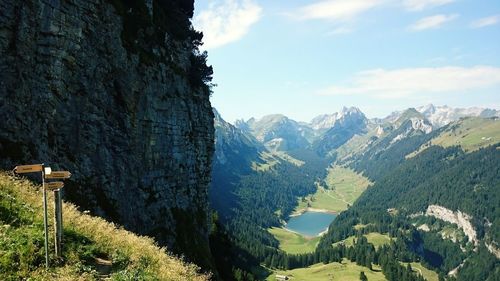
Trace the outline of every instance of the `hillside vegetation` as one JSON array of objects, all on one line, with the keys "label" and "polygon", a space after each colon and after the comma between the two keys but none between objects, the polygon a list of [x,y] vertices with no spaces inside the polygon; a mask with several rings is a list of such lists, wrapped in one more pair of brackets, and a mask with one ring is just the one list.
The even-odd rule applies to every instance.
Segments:
[{"label": "hillside vegetation", "polygon": [[314,252],[318,243],[321,237],[307,238],[297,233],[292,232],[282,228],[273,227],[268,230],[279,242],[279,248],[284,251],[290,254],[296,254],[309,253]]},{"label": "hillside vegetation", "polygon": [[370,281],[383,281],[387,280],[380,270],[376,271],[359,265],[346,259],[345,259],[340,262],[336,262],[327,264],[319,263],[306,268],[302,268],[285,271],[277,271],[268,277],[267,281],[274,281],[276,274],[289,276],[292,280],[299,281],[322,281],[326,280],[339,281],[356,281],[360,280],[360,273],[363,271]]},{"label": "hillside vegetation", "polygon": [[[4,172],[0,172],[0,280],[19,280],[29,278],[33,280],[97,280],[104,277],[108,277],[113,280],[208,280],[210,276],[199,274],[196,266],[184,262],[167,254],[166,249],[158,247],[152,239],[147,237],[140,237],[100,218],[81,213],[73,204],[63,203],[64,228],[63,255],[60,260],[51,255],[51,266],[50,270],[45,270],[42,197],[41,187],[33,184],[27,180],[15,178]],[[49,220],[52,224],[52,204],[49,204]],[[53,253],[53,244],[50,238],[49,252]],[[53,202],[51,192],[49,192],[49,203]],[[102,264],[103,260],[108,261],[107,266]],[[49,230],[53,231],[53,225],[49,225]],[[54,237],[51,232],[49,237]]]},{"label": "hillside vegetation", "polygon": [[446,130],[445,130],[433,139],[421,146],[419,150],[408,155],[407,157],[412,157],[429,147],[433,145],[444,147],[459,146],[466,152],[471,152],[500,142],[500,119],[491,119],[479,118],[466,118],[449,125]]},{"label": "hillside vegetation", "polygon": [[336,212],[340,212],[347,209],[348,205],[352,205],[355,201],[366,189],[371,183],[368,179],[350,169],[339,166],[335,166],[328,169],[328,173],[324,181],[326,186],[318,186],[317,191],[313,194],[299,199],[297,210],[298,212],[307,208],[319,209]]},{"label": "hillside vegetation", "polygon": [[[392,238],[385,234],[381,234],[376,232],[372,232],[370,233],[362,235],[367,238],[368,243],[373,244],[374,247],[377,248],[384,245],[389,245],[392,239]],[[334,247],[341,244],[347,247],[351,247],[355,245],[356,238],[355,236],[351,236],[341,241],[337,242],[333,244]]]}]

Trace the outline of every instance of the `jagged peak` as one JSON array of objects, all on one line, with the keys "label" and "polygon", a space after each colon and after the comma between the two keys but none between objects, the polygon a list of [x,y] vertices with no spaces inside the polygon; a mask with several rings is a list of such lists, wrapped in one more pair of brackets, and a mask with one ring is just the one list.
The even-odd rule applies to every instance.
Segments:
[{"label": "jagged peak", "polygon": [[436,112],[436,106],[435,106],[431,103],[427,104],[427,105],[417,108],[417,112],[418,111],[424,114],[429,113],[427,114],[432,114]]},{"label": "jagged peak", "polygon": [[343,106],[341,111],[340,113],[341,115],[352,114],[362,114],[364,115],[359,108],[353,106],[349,107]]},{"label": "jagged peak", "polygon": [[416,118],[424,120],[426,119],[425,116],[414,108],[408,108],[400,114],[398,118],[396,119],[394,123],[399,126],[400,125],[404,123],[404,122],[413,118]]},{"label": "jagged peak", "polygon": [[270,115],[266,115],[260,118],[257,122],[261,122],[272,121],[276,122],[277,121],[289,120],[289,118],[282,114],[268,114]]}]

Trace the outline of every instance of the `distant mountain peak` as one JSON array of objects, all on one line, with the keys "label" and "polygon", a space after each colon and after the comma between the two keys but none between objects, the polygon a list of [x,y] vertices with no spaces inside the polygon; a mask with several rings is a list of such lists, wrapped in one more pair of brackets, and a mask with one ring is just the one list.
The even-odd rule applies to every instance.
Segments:
[{"label": "distant mountain peak", "polygon": [[431,104],[430,105],[422,106],[417,108],[417,111],[424,115],[426,119],[430,121],[434,127],[441,127],[458,120],[463,117],[482,117],[487,118],[489,117],[500,116],[500,111],[493,109],[481,108],[477,107],[463,108],[453,108],[446,105],[440,106],[435,106]]},{"label": "distant mountain peak", "polygon": [[424,114],[434,114],[436,111],[436,107],[431,103],[428,104],[422,107],[418,108],[418,111]]},{"label": "distant mountain peak", "polygon": [[355,114],[362,114],[364,115],[359,108],[353,106],[349,107],[347,107],[343,106],[342,111],[341,109],[340,115]]},{"label": "distant mountain peak", "polygon": [[248,121],[244,124],[238,124],[239,128],[250,133],[270,150],[279,150],[283,151],[306,147],[309,146],[309,142],[306,137],[310,134],[312,130],[306,126],[289,118],[282,114],[270,114],[272,115],[267,115],[257,120],[253,119],[252,122]]},{"label": "distant mountain peak", "polygon": [[352,115],[361,116],[364,120],[366,118],[363,112],[358,108],[353,106],[349,107],[343,106],[340,112],[338,112],[331,114],[323,114],[318,116],[311,120],[309,124],[310,127],[315,130],[326,130],[330,129],[340,120],[345,119],[346,116],[354,116]]},{"label": "distant mountain peak", "polygon": [[414,108],[408,108],[408,109],[402,112],[394,122],[394,124],[398,127],[404,123],[408,120],[415,119],[425,120],[426,119],[425,116]]}]

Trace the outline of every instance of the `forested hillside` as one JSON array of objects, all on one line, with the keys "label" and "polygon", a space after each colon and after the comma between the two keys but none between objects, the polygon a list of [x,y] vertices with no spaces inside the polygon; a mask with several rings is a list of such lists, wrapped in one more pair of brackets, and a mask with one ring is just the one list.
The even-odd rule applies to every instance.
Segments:
[{"label": "forested hillside", "polygon": [[[356,233],[371,231],[389,233],[395,237],[409,231],[412,233],[405,243],[407,249],[417,256],[412,259],[419,260],[444,275],[456,276],[457,280],[496,280],[499,276],[499,261],[495,254],[498,248],[499,235],[500,201],[500,152],[498,144],[469,153],[464,152],[461,147],[450,147],[430,146],[414,157],[405,160],[405,154],[418,148],[421,144],[434,137],[439,138],[440,130],[431,134],[407,139],[376,153],[369,151],[352,164],[358,170],[365,173],[375,180],[375,184],[365,192],[349,210],[341,214],[330,227],[329,233],[322,239],[319,248],[323,248]],[[443,227],[429,229],[430,206],[441,206],[457,214],[464,213],[463,217],[468,218],[473,229],[468,229],[466,223],[450,227],[457,233],[466,232],[461,241],[451,242],[457,238],[443,239]],[[355,229],[355,225],[369,225],[360,231]],[[461,264],[458,273],[448,274]],[[479,242],[469,240],[476,237]],[[475,269],[481,263],[481,270]]]},{"label": "forested hillside", "polygon": [[[498,259],[495,255],[499,239],[499,198],[500,151],[498,141],[500,129],[495,119],[462,119],[441,128],[433,128],[425,117],[415,110],[406,110],[390,122],[374,123],[367,121],[350,123],[354,126],[368,123],[337,145],[333,146],[328,157],[324,157],[322,151],[314,151],[314,143],[303,149],[269,153],[260,143],[252,150],[248,146],[228,145],[233,151],[233,161],[238,162],[239,157],[247,159],[233,165],[215,164],[234,176],[228,184],[231,188],[230,196],[236,201],[224,201],[231,211],[223,214],[219,226],[226,235],[226,253],[235,261],[232,273],[238,281],[265,276],[265,270],[289,270],[308,267],[320,263],[343,263],[347,260],[369,270],[379,268],[387,280],[424,280],[408,263],[427,270],[432,269],[442,280],[495,280],[498,276]],[[327,178],[325,167],[332,163],[347,170],[351,167],[353,175],[366,176],[373,182],[355,203],[337,217],[313,253],[291,254],[280,249],[280,242],[266,229],[281,226],[303,197],[313,201],[318,188],[335,179]],[[444,145],[451,132],[465,144],[474,144],[474,150],[462,146]],[[231,128],[235,135],[247,134],[246,139],[252,139],[251,131],[240,122],[240,129]],[[329,131],[318,125],[324,135],[323,139],[333,137],[344,121]],[[387,237],[387,241],[375,247],[365,237]],[[319,124],[337,121],[329,115],[315,120]],[[213,191],[224,191],[214,183]],[[336,157],[340,151],[345,157]],[[484,270],[475,270],[478,265]],[[323,137],[316,137],[320,143]],[[369,141],[361,145],[363,139]]]}]

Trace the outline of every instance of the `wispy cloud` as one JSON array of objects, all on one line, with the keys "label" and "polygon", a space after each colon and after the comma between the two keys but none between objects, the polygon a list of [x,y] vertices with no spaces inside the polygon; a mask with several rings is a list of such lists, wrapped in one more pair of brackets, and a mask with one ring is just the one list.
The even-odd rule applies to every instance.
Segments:
[{"label": "wispy cloud", "polygon": [[498,24],[500,21],[500,15],[495,15],[493,16],[485,17],[472,22],[470,25],[473,28],[479,28],[492,25]]},{"label": "wispy cloud", "polygon": [[379,98],[404,98],[427,94],[440,94],[458,92],[463,93],[468,91],[481,89],[496,86],[500,86],[500,68],[488,66],[463,67],[447,66],[448,67],[430,68],[410,68],[393,70],[377,69],[360,72],[347,85],[333,86],[318,92],[322,95],[364,95]]},{"label": "wispy cloud", "polygon": [[438,14],[440,15],[436,15],[428,17],[422,18],[412,25],[410,27],[411,30],[418,31],[429,29],[433,29],[441,27],[442,25],[446,23],[454,20],[460,16],[457,14],[448,15]]},{"label": "wispy cloud", "polygon": [[346,21],[354,19],[357,16],[368,10],[381,5],[387,1],[384,0],[325,0],[299,8],[296,14],[297,18],[305,20],[310,19],[319,19],[339,21]]},{"label": "wispy cloud", "polygon": [[456,0],[403,0],[403,4],[406,9],[412,11],[421,11],[425,9],[440,6],[454,2]]},{"label": "wispy cloud", "polygon": [[204,32],[204,49],[210,49],[216,48],[239,40],[247,34],[251,26],[257,22],[260,18],[262,13],[262,9],[258,4],[251,0],[226,0],[222,1],[214,1],[210,4],[208,9],[199,13],[194,19],[193,23],[196,28]]}]

